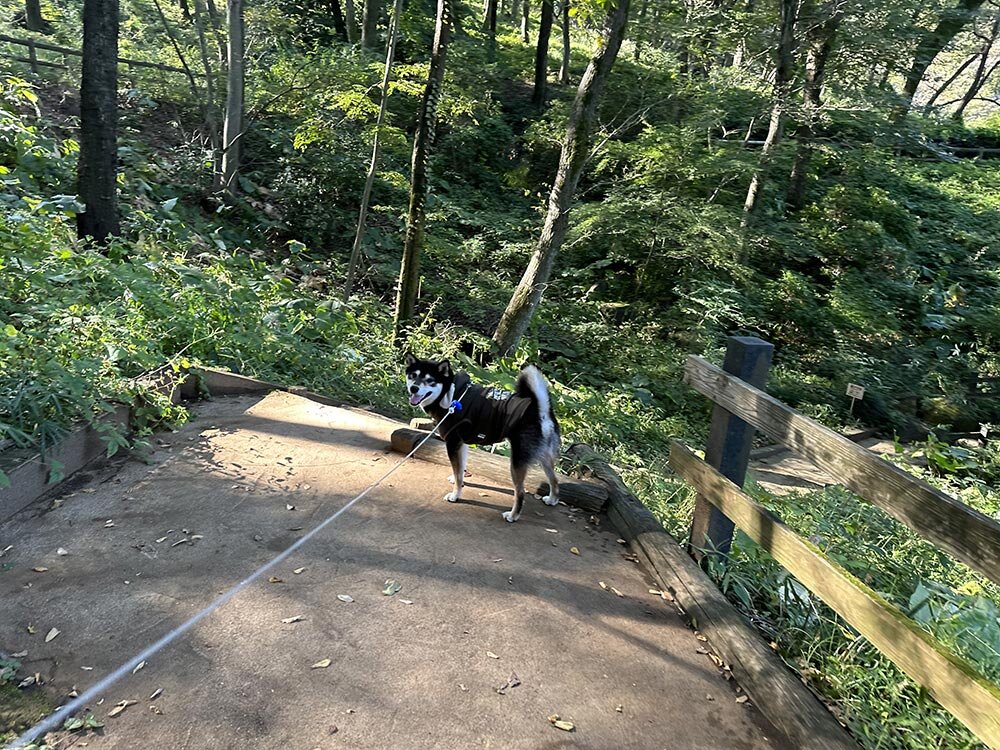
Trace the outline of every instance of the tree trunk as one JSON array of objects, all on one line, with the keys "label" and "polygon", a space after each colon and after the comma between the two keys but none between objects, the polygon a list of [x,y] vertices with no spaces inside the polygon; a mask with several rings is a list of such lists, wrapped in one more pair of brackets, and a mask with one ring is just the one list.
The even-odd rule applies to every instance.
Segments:
[{"label": "tree trunk", "polygon": [[344,0],[344,9],[347,41],[353,44],[358,38],[358,32],[357,23],[355,15],[355,9],[354,0]]},{"label": "tree trunk", "polygon": [[228,195],[234,195],[239,189],[237,177],[240,165],[241,139],[243,132],[244,84],[244,33],[243,0],[228,0],[228,27],[229,31],[228,54],[228,83],[223,138],[222,173],[223,181],[222,188]]},{"label": "tree trunk", "polygon": [[521,31],[522,41],[525,45],[530,43],[530,0],[521,0]]},{"label": "tree trunk", "polygon": [[362,241],[366,226],[366,221],[370,198],[379,160],[381,128],[386,114],[390,80],[398,34],[398,26],[404,0],[395,0],[393,12],[388,33],[386,59],[382,82],[379,111],[376,122],[370,163],[363,191],[356,234],[351,253],[343,295],[344,302],[349,298],[353,287],[358,265],[360,261]]},{"label": "tree trunk", "polygon": [[329,0],[333,23],[338,39],[343,42],[348,42],[348,37],[347,30],[344,17],[339,0]]},{"label": "tree trunk", "polygon": [[28,30],[36,32],[45,32],[47,24],[42,15],[40,0],[25,0],[25,25]]},{"label": "tree trunk", "polygon": [[452,12],[452,0],[438,0],[436,26],[428,78],[423,97],[413,145],[411,172],[411,187],[404,247],[395,307],[393,341],[397,344],[403,339],[406,328],[413,316],[419,283],[419,265],[425,216],[425,205],[428,188],[427,164],[429,148],[434,135],[437,107],[443,83]]},{"label": "tree trunk", "polygon": [[817,121],[822,103],[822,93],[826,65],[831,53],[838,28],[843,16],[843,5],[838,3],[831,8],[823,9],[826,19],[814,18],[812,11],[808,14],[805,80],[803,90],[803,121],[789,182],[786,200],[788,207],[796,212],[804,206],[806,182],[813,152]]},{"label": "tree trunk", "polygon": [[117,68],[119,25],[119,0],[85,0],[83,8],[83,48],[80,99],[80,135],[77,191],[86,209],[77,215],[77,230],[79,238],[90,237],[102,244],[120,231],[117,196]]},{"label": "tree trunk", "polygon": [[638,62],[640,58],[641,47],[643,39],[644,23],[648,8],[649,0],[642,0],[642,4],[637,18],[637,22],[634,26],[635,30],[635,34],[633,54],[634,61]]},{"label": "tree trunk", "polygon": [[972,82],[952,116],[957,121],[961,122],[966,108],[977,95],[988,78],[993,68],[987,68],[993,47],[1000,33],[1000,13],[995,18],[988,36],[981,37],[983,42],[979,62]]},{"label": "tree trunk", "polygon": [[781,31],[776,57],[775,79],[772,98],[772,108],[768,131],[757,166],[752,177],[745,201],[741,227],[746,228],[759,205],[767,169],[772,161],[774,149],[781,140],[794,68],[794,30],[798,7],[798,0],[779,0],[781,17]]},{"label": "tree trunk", "polygon": [[221,170],[221,145],[215,89],[215,76],[208,52],[208,48],[204,18],[206,12],[202,0],[193,0],[195,26],[196,30],[200,55],[205,78],[206,100],[205,117],[212,157],[212,174],[211,189],[213,193],[218,192],[222,183]]},{"label": "tree trunk", "polygon": [[540,237],[527,267],[493,335],[493,340],[501,355],[510,354],[523,336],[543,295],[557,255],[566,236],[573,198],[591,148],[591,138],[602,93],[621,46],[627,21],[629,0],[616,0],[607,17],[597,49],[581,80],[568,122],[558,169],[548,201],[548,210]]},{"label": "tree trunk", "polygon": [[379,0],[364,0],[364,4],[361,39],[361,45],[363,49],[374,49],[377,41],[377,29],[378,19],[381,12],[381,6]]},{"label": "tree trunk", "polygon": [[941,86],[936,89],[934,93],[923,106],[924,116],[928,115],[932,112],[934,105],[937,100],[958,78],[970,65],[978,59],[978,53],[971,56],[963,62]]},{"label": "tree trunk", "polygon": [[491,62],[495,61],[496,49],[496,35],[498,4],[498,0],[487,0],[485,9],[484,22],[484,29],[487,33],[488,37],[488,61]]},{"label": "tree trunk", "polygon": [[924,33],[918,43],[911,66],[905,78],[902,99],[894,114],[894,119],[899,120],[908,113],[914,96],[927,70],[938,55],[973,18],[985,0],[959,0],[958,5],[943,12],[935,28]]},{"label": "tree trunk", "polygon": [[570,28],[570,17],[569,13],[570,5],[570,0],[560,0],[561,11],[562,51],[562,60],[559,75],[559,80],[561,84],[568,85],[570,82],[570,55],[571,51]]},{"label": "tree trunk", "polygon": [[188,80],[194,99],[198,102],[204,118],[208,121],[208,114],[206,103],[198,86],[196,78],[185,57],[178,37],[166,16],[159,0],[153,0],[156,9],[161,22]]},{"label": "tree trunk", "polygon": [[536,48],[534,79],[534,87],[532,101],[535,106],[541,108],[545,105],[548,70],[548,50],[553,20],[553,0],[541,0],[541,11],[538,40]]},{"label": "tree trunk", "polygon": [[205,0],[207,10],[217,47],[218,55],[218,61],[221,67],[226,63],[227,55],[227,37],[223,30],[223,19],[216,6],[214,0]]}]

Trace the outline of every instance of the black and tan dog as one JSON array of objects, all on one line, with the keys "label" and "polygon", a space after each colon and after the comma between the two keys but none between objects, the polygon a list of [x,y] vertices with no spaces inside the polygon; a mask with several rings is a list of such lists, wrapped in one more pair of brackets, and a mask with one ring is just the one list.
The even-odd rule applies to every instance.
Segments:
[{"label": "black and tan dog", "polygon": [[[507,522],[515,522],[521,515],[525,491],[524,486],[527,470],[532,462],[540,462],[549,482],[550,494],[540,499],[549,506],[558,504],[558,482],[554,468],[560,452],[560,431],[551,405],[546,380],[534,365],[523,368],[517,380],[514,393],[473,384],[468,373],[454,373],[448,361],[421,360],[408,353],[405,360],[407,389],[411,406],[419,406],[437,423],[443,422],[440,433],[445,440],[453,472],[454,490],[444,496],[450,503],[461,500],[469,445],[489,445],[508,439],[511,446],[511,474],[514,491],[514,505],[502,515]],[[448,411],[456,401],[455,411],[448,417]]]}]

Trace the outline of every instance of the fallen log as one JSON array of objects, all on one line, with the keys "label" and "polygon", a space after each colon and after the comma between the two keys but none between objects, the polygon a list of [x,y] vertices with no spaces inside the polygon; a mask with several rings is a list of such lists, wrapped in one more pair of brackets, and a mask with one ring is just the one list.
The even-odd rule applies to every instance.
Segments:
[{"label": "fallen log", "polygon": [[[602,484],[559,474],[560,491],[558,496],[564,502],[590,512],[601,512],[609,497],[608,489]],[[471,450],[468,469],[473,475],[472,480],[481,477],[509,489],[511,480],[508,458],[478,450]],[[408,454],[428,433],[401,427],[391,434],[391,449],[402,454]],[[438,440],[430,440],[418,449],[415,456],[420,459],[451,467],[444,442]],[[548,495],[548,483],[543,472],[537,468],[531,468],[526,479],[526,491],[539,495]]]}]

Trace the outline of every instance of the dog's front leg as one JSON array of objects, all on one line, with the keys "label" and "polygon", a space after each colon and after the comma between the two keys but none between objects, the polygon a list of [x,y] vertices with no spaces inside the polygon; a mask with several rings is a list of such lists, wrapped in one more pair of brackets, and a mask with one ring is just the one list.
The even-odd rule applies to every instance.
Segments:
[{"label": "dog's front leg", "polygon": [[447,451],[453,471],[454,490],[445,495],[445,499],[450,502],[459,502],[464,486],[464,479],[468,455],[468,445],[461,441],[457,436],[453,435],[446,440]]}]

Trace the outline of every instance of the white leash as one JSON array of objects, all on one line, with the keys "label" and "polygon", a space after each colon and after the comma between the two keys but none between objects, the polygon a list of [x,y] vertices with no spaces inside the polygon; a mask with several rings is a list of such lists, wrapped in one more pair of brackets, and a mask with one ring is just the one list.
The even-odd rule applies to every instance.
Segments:
[{"label": "white leash", "polygon": [[226,603],[242,590],[281,563],[384,481],[408,461],[428,441],[437,434],[438,430],[448,417],[462,408],[461,400],[469,390],[471,383],[459,399],[453,401],[446,415],[434,426],[433,430],[393,467],[346,504],[274,558],[219,596],[204,608],[110,673],[79,695],[27,730],[14,740],[4,746],[3,750],[22,750],[33,741],[44,734],[59,728],[67,718],[99,696],[142,663],[187,632],[210,614]]}]

